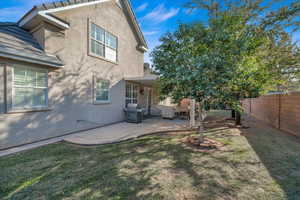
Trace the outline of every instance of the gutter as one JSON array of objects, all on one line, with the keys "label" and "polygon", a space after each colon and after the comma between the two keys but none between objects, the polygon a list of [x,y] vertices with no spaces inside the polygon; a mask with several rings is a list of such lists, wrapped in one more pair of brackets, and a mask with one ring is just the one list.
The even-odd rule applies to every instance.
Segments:
[{"label": "gutter", "polygon": [[138,46],[138,49],[144,52],[147,52],[148,50],[148,48],[144,46]]},{"label": "gutter", "polygon": [[[21,27],[22,27],[32,20],[32,19],[36,17],[40,17],[47,21],[48,22],[54,24],[59,27],[65,30],[70,28],[70,26],[68,23],[61,20],[51,15],[51,13],[60,11],[65,10],[69,10],[75,8],[91,5],[93,5],[98,3],[107,2],[111,0],[99,0],[97,1],[92,1],[90,2],[88,1],[84,3],[65,6],[66,7],[55,8],[51,8],[53,9],[39,11],[38,7],[36,7],[36,6],[27,13],[19,20],[17,24]],[[133,10],[132,7],[130,0],[122,0],[122,4],[123,2],[128,11],[128,13],[130,17],[134,27],[136,30],[141,43],[143,43],[137,48],[140,50],[144,52],[148,52],[148,48],[146,40],[137,21],[137,19]]]},{"label": "gutter", "polygon": [[46,21],[50,23],[54,23],[61,28],[65,29],[69,29],[70,27],[70,25],[61,21],[62,20],[59,20],[56,18],[48,14],[51,12],[47,11],[39,11],[38,14],[40,16],[46,20]]},{"label": "gutter", "polygon": [[11,59],[15,60],[22,61],[30,63],[38,64],[47,66],[56,68],[60,68],[64,65],[62,63],[54,62],[50,62],[39,59],[38,59],[31,57],[27,57],[20,55],[18,55],[6,52],[1,52],[0,50],[0,57],[8,58]]},{"label": "gutter", "polygon": [[146,40],[144,36],[138,23],[137,22],[137,18],[134,11],[133,12],[132,6],[130,0],[126,0],[124,1],[123,1],[127,7],[130,12],[129,13],[134,20],[132,20],[134,25],[138,31],[139,36],[143,39],[142,40],[141,42],[143,43],[142,47],[147,50],[145,52],[149,51],[148,50],[148,48]]},{"label": "gutter", "polygon": [[23,17],[18,23],[19,26],[21,27],[28,23],[30,21],[35,17],[39,16],[43,18],[45,20],[50,23],[54,23],[59,27],[63,29],[67,29],[70,28],[69,24],[66,23],[61,21],[54,17],[50,15],[48,15],[52,12],[47,10],[45,11],[38,11],[34,9],[29,12],[32,12],[28,14]]}]

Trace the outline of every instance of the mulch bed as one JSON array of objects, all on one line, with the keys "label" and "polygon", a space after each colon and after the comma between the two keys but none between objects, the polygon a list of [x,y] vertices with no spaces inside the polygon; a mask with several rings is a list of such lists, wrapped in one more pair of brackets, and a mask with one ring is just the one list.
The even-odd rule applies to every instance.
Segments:
[{"label": "mulch bed", "polygon": [[[181,142],[188,146],[203,152],[209,152],[217,150],[224,150],[224,144],[215,140],[205,137],[203,142],[199,141],[199,136],[187,136],[182,139],[181,138]],[[241,130],[242,129],[246,129],[251,128],[243,125],[239,126],[235,125],[235,120],[231,118],[227,118],[219,119],[215,119],[205,120],[204,125],[205,129],[216,129],[220,128],[231,129],[237,129]],[[226,136],[239,136],[242,134],[238,133],[234,133],[230,134],[227,133],[223,135]]]}]

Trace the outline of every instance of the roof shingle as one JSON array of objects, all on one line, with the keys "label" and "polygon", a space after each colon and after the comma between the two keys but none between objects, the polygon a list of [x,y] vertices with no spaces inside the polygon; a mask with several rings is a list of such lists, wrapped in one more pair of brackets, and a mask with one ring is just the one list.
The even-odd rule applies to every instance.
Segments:
[{"label": "roof shingle", "polygon": [[3,57],[12,57],[12,56],[16,59],[20,59],[30,61],[32,61],[32,63],[36,63],[54,66],[61,66],[64,64],[55,56],[46,54],[38,43],[29,32],[21,28],[15,23],[0,23],[0,56]]}]

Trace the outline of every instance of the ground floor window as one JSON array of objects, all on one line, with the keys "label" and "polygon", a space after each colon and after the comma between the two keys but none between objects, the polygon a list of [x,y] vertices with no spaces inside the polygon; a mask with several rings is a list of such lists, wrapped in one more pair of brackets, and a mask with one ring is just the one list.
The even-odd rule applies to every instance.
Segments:
[{"label": "ground floor window", "polygon": [[95,95],[94,93],[95,99],[95,103],[109,103],[110,101],[110,82],[107,80],[99,79],[95,79]]},{"label": "ground floor window", "polygon": [[137,104],[138,102],[138,96],[139,86],[137,84],[127,83],[126,86],[126,106],[130,103]]},{"label": "ground floor window", "polygon": [[12,109],[15,110],[25,109],[42,108],[48,106],[48,71],[44,69],[38,69],[26,67],[13,67],[12,70]]}]

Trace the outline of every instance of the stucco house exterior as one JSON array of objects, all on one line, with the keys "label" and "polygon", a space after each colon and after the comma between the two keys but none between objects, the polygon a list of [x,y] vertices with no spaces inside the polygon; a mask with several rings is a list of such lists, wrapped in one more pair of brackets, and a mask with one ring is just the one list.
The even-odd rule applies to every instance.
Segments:
[{"label": "stucco house exterior", "polygon": [[124,121],[124,114],[123,110],[127,103],[139,103],[150,113],[153,102],[153,90],[152,85],[155,79],[153,75],[144,73],[144,54],[147,50],[147,45],[134,14],[129,0],[70,0],[59,2],[49,3],[36,6],[25,15],[16,23],[0,23],[0,149],[7,148],[63,135],[77,131]]}]

